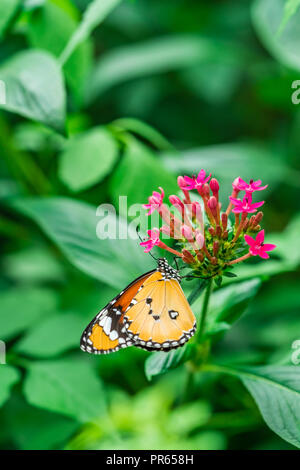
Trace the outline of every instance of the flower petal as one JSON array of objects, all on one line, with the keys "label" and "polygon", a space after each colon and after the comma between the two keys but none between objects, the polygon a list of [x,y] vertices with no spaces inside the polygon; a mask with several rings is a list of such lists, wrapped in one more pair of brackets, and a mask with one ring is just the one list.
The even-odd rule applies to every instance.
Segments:
[{"label": "flower petal", "polygon": [[261,207],[264,203],[266,201],[263,201],[255,203],[252,204],[252,208],[255,209]]},{"label": "flower petal", "polygon": [[258,254],[261,258],[266,259],[270,258],[268,254],[262,249],[261,248],[258,252]]},{"label": "flower petal", "polygon": [[277,246],[273,244],[264,244],[263,247],[265,251],[270,251],[274,250]]},{"label": "flower petal", "polygon": [[254,246],[256,242],[251,236],[247,235],[245,235],[244,238],[246,242],[250,247]]},{"label": "flower petal", "polygon": [[259,232],[258,233],[256,237],[256,243],[261,244],[264,242],[265,233],[264,230],[262,230]]}]

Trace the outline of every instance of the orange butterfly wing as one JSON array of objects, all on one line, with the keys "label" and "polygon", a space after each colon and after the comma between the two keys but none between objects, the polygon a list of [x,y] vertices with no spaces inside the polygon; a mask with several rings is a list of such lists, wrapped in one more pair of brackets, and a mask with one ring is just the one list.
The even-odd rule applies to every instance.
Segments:
[{"label": "orange butterfly wing", "polygon": [[95,354],[106,354],[130,346],[134,344],[132,340],[127,333],[123,323],[124,319],[124,313],[130,306],[133,298],[137,293],[143,282],[154,272],[144,274],[131,283],[100,311],[85,329],[81,337],[80,344],[80,348],[84,351]]},{"label": "orange butterfly wing", "polygon": [[181,346],[193,336],[196,328],[196,320],[192,311],[177,279],[171,275],[166,277],[164,272],[156,271],[143,282],[131,303],[134,305],[127,308],[124,317],[125,327],[129,336],[133,341],[135,346],[150,350],[162,350],[166,351]]}]

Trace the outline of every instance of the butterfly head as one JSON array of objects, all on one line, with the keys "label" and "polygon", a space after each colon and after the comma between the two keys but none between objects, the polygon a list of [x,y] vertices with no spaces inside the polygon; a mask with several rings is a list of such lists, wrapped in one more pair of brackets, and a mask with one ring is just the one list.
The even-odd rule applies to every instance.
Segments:
[{"label": "butterfly head", "polygon": [[169,265],[169,264],[166,258],[158,258],[157,263],[158,263],[157,270],[162,273],[163,277],[165,280],[170,279],[176,279],[179,283],[181,279],[181,278],[178,271]]}]

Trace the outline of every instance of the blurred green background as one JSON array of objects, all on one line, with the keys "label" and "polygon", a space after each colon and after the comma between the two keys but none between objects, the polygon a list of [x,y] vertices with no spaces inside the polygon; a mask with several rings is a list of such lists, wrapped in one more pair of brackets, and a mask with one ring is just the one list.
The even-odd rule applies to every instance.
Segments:
[{"label": "blurred green background", "polygon": [[[300,213],[299,200],[300,174],[300,104],[292,104],[293,82],[300,79],[300,12],[298,0],[161,1],[157,0],[0,0],[0,102],[0,203],[1,207],[0,338],[6,345],[6,364],[0,365],[0,446],[4,449],[293,449],[300,445],[300,410],[299,367],[291,365],[292,343],[300,339],[299,250]],[[293,437],[277,435],[268,428],[248,390],[236,376],[195,372],[193,384],[186,388],[187,364],[167,370],[161,355],[132,348],[107,356],[88,356],[77,347],[82,330],[100,308],[137,275],[153,267],[152,259],[143,253],[136,240],[100,241],[96,236],[96,206],[102,203],[117,203],[119,195],[128,195],[128,203],[145,203],[151,191],[162,185],[168,194],[176,192],[176,175],[197,172],[203,168],[219,178],[224,205],[235,177],[262,179],[269,186],[264,195],[266,200],[263,224],[270,242],[279,245],[271,260],[247,264],[236,269],[239,278],[229,279],[212,296],[210,317],[226,318],[226,326],[216,332],[212,353],[218,362],[256,366],[292,366],[298,381],[298,393],[293,394],[294,405]],[[200,310],[201,298],[194,306],[196,316]]]}]

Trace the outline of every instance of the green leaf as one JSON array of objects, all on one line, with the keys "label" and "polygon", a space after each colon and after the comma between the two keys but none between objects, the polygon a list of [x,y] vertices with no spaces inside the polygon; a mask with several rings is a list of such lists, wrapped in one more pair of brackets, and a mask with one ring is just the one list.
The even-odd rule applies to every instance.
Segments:
[{"label": "green leaf", "polygon": [[18,370],[15,368],[9,365],[4,364],[6,365],[0,365],[0,385],[1,383],[0,390],[0,406],[2,406],[6,401],[9,398],[11,389],[14,384],[18,382],[20,378],[20,374]]},{"label": "green leaf", "polygon": [[61,448],[66,440],[70,438],[75,431],[79,428],[80,423],[71,419],[56,413],[52,413],[29,405],[25,401],[20,395],[14,394],[13,395],[3,410],[3,424],[5,428],[7,436],[16,444],[18,449],[25,450],[40,450],[57,449]]},{"label": "green leaf", "polygon": [[19,341],[15,347],[15,351],[31,356],[45,358],[54,356],[62,353],[72,348],[79,347],[79,338],[86,324],[86,319],[74,313],[61,313],[46,319],[34,327]]},{"label": "green leaf", "polygon": [[13,112],[30,119],[38,121],[61,132],[64,130],[65,116],[65,92],[63,78],[59,67],[55,59],[49,54],[45,52],[34,50],[30,50],[18,53],[1,65],[0,70],[0,79],[5,82],[6,96],[6,103],[1,103],[1,107],[7,111]]},{"label": "green leaf", "polygon": [[220,366],[216,366],[215,370],[233,375],[239,377],[252,395],[256,402],[264,419],[269,427],[282,438],[299,448],[300,446],[300,370],[299,366],[276,366],[244,367],[240,369]]},{"label": "green leaf", "polygon": [[300,10],[295,11],[293,16],[291,16],[283,29],[281,25],[286,12],[283,0],[256,0],[253,5],[252,12],[252,17],[255,28],[260,39],[268,51],[279,62],[286,66],[296,70],[300,70],[300,58],[299,54],[300,40],[299,22],[300,20]]},{"label": "green leaf", "polygon": [[99,23],[103,21],[108,14],[119,4],[121,0],[93,0],[87,7],[86,11],[85,11],[81,22],[77,28],[72,35],[67,44],[60,57],[60,61],[63,65],[78,46],[81,43],[89,37],[93,30]]},{"label": "green leaf", "polygon": [[[78,23],[77,19],[79,14],[73,4],[68,1],[60,2],[53,0],[49,0],[39,8],[32,12],[27,30],[29,42],[32,47],[45,50],[57,57],[61,54],[69,39],[76,30]],[[92,62],[92,43],[88,40],[78,46],[67,62],[64,65],[63,69],[65,73],[67,83],[71,89],[73,95],[77,104],[81,105],[83,98],[84,84],[88,75]]]},{"label": "green leaf", "polygon": [[210,337],[216,335],[220,334],[218,333],[223,333],[227,331],[231,328],[231,325],[229,323],[225,322],[218,322],[216,323],[208,323],[207,328],[205,332],[205,337]]},{"label": "green leaf", "polygon": [[146,123],[134,118],[121,118],[113,121],[112,125],[137,134],[141,136],[147,140],[159,149],[162,150],[174,150],[173,145],[167,141],[164,136],[151,126]]},{"label": "green leaf", "polygon": [[88,97],[91,101],[97,96],[118,83],[137,78],[158,73],[164,73],[171,70],[184,68],[210,60],[214,57],[220,57],[220,47],[223,47],[222,51],[224,55],[225,43],[220,46],[219,41],[211,40],[194,35],[173,36],[150,39],[146,42],[125,46],[108,53],[102,57],[96,65],[89,83]]},{"label": "green leaf", "polygon": [[295,267],[299,265],[300,261],[300,246],[299,242],[300,222],[300,215],[298,212],[293,218],[283,232],[279,233],[272,233],[268,238],[267,242],[273,243],[277,245],[275,253],[282,257],[282,258]]},{"label": "green leaf", "polygon": [[11,20],[17,11],[18,8],[20,4],[20,0],[2,0],[0,6],[0,38],[2,37],[5,31]]},{"label": "green leaf", "polygon": [[58,302],[57,295],[54,291],[45,288],[15,287],[16,288],[11,288],[4,292],[0,292],[0,309],[1,313],[0,318],[0,338],[3,340],[8,340],[15,337],[20,333],[38,321],[42,317],[52,313],[57,310],[57,304]]},{"label": "green leaf", "polygon": [[178,189],[175,176],[169,173],[162,165],[159,159],[144,145],[132,137],[128,138],[127,147],[120,163],[114,173],[110,181],[110,192],[113,200],[117,205],[119,195],[127,195],[127,202],[128,206],[138,203],[139,204],[146,202],[150,194],[161,185],[167,193],[172,194],[177,193]]},{"label": "green leaf", "polygon": [[188,301],[191,306],[194,302],[195,302],[207,285],[207,280],[200,280],[197,285],[190,294],[188,298]]},{"label": "green leaf", "polygon": [[171,435],[175,430],[180,430],[180,435],[187,435],[196,429],[199,429],[199,427],[203,426],[208,422],[211,417],[212,412],[210,406],[207,402],[201,401],[197,401],[193,403],[187,403],[182,406],[175,408],[170,414],[168,418],[167,427]]},{"label": "green leaf", "polygon": [[235,278],[238,276],[234,273],[229,271],[227,271],[223,273],[224,276],[230,278]]},{"label": "green leaf", "polygon": [[97,376],[93,368],[91,363],[78,360],[62,360],[60,361],[54,361],[36,362],[29,365],[27,374],[24,385],[24,393],[27,400],[32,405],[75,418],[81,422],[85,422],[96,419],[105,413],[105,404],[103,391],[100,380]]},{"label": "green leaf", "polygon": [[178,368],[177,367],[187,361],[194,354],[195,348],[195,344],[189,343],[180,348],[166,352],[153,352],[147,359],[145,363],[145,373],[148,380],[151,380],[153,376],[154,376],[166,373],[170,369]]},{"label": "green leaf", "polygon": [[[109,211],[104,221],[111,227],[110,238],[99,239],[96,235],[104,237],[107,235],[107,226],[103,226],[103,218],[96,215],[96,207],[82,202],[60,197],[41,199],[25,198],[17,198],[10,201],[12,207],[35,220],[45,232],[59,247],[72,264],[87,274],[115,288],[122,288],[137,276],[153,267],[150,257],[145,255],[139,246],[135,229],[127,226],[126,222]],[[128,229],[128,239],[120,238],[119,233],[126,234]],[[102,226],[96,225],[100,222]],[[116,229],[116,233],[112,232]]]},{"label": "green leaf", "polygon": [[284,14],[280,27],[279,32],[281,33],[285,27],[291,17],[295,14],[298,9],[300,5],[300,0],[286,0],[286,2],[284,8]]},{"label": "green leaf", "polygon": [[60,157],[59,166],[59,175],[61,180],[73,191],[80,191],[87,188],[100,181],[110,172],[118,156],[118,147],[116,141],[108,131],[104,128],[94,128],[84,133],[75,135],[67,143]]},{"label": "green leaf", "polygon": [[[215,324],[222,322],[225,322],[230,324],[237,320],[244,312],[252,298],[255,296],[261,284],[260,279],[254,279],[234,284],[224,287],[213,292],[209,306],[208,316],[207,314],[208,322],[207,329],[213,329]],[[201,311],[203,299],[201,296],[193,305],[193,311],[197,312]]]},{"label": "green leaf", "polygon": [[33,247],[7,254],[3,258],[3,269],[6,275],[11,279],[25,283],[42,283],[46,281],[50,281],[59,282],[65,279],[65,275],[63,268],[53,254],[45,248],[40,247]]}]

